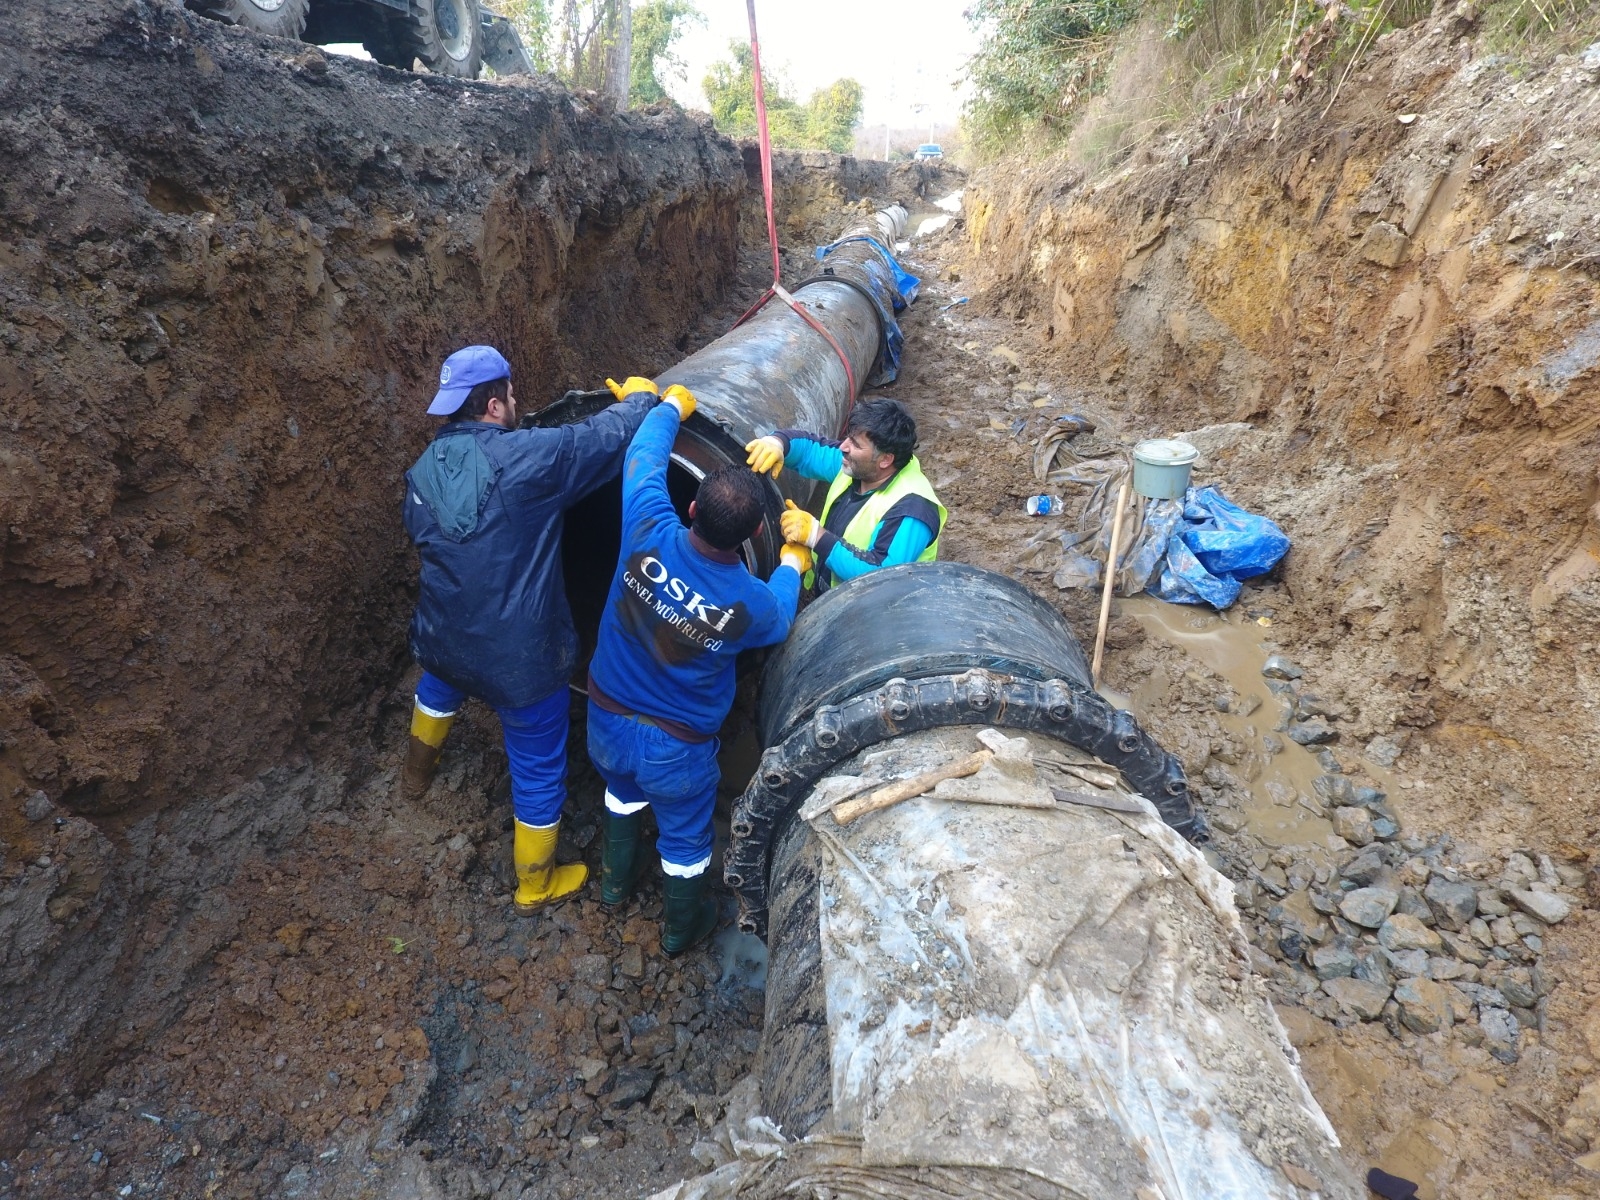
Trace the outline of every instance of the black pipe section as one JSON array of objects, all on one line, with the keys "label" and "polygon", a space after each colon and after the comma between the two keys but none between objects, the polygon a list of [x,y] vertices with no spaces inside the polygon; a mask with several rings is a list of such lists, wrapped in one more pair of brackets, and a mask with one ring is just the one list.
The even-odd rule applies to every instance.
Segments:
[{"label": "black pipe section", "polygon": [[948,726],[979,724],[1043,733],[1076,745],[1121,771],[1132,788],[1152,800],[1168,824],[1194,842],[1209,836],[1190,796],[1181,764],[1142,729],[1130,713],[1115,709],[1092,689],[1083,652],[1059,612],[1012,579],[962,564],[933,562],[880,570],[826,594],[798,617],[789,639],[767,663],[761,686],[760,730],[764,752],[756,775],[735,807],[724,878],[740,898],[740,928],[766,938],[772,890],[771,851],[812,786],[840,762],[868,746],[911,732]]},{"label": "black pipe section", "polygon": [[[850,359],[850,374],[832,344],[777,297],[728,333],[655,377],[661,389],[680,383],[696,395],[698,410],[685,422],[673,447],[672,467],[685,477],[689,497],[700,480],[720,467],[745,464],[745,444],[778,428],[803,428],[829,437],[839,434],[861,388],[883,377],[893,332],[883,314],[892,314],[899,293],[881,251],[868,241],[849,240],[831,250],[817,273],[796,287],[793,294],[828,331]],[[574,544],[568,590],[581,589],[579,576],[588,558],[602,564],[607,585],[616,558],[615,514],[620,512],[620,500],[604,489],[569,513],[567,544]],[[779,525],[786,497],[806,507],[821,485],[786,472],[779,482],[768,482],[764,528],[743,550],[748,567],[764,579],[777,567],[782,541]],[[608,391],[571,392],[541,411],[522,418],[524,426],[552,427],[580,420],[613,401]],[[905,209],[895,206],[875,214],[871,228],[856,231],[890,244],[904,227]],[[575,612],[589,597],[569,594]]]}]

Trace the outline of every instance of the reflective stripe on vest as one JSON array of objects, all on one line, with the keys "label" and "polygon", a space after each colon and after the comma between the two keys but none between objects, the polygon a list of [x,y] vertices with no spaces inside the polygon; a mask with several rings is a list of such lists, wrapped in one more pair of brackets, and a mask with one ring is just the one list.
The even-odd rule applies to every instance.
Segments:
[{"label": "reflective stripe on vest", "polygon": [[[848,545],[865,551],[874,544],[878,528],[884,517],[897,501],[908,495],[920,495],[934,505],[939,514],[939,528],[935,530],[933,540],[916,561],[931,562],[937,559],[939,541],[948,516],[947,510],[939,501],[917,458],[913,456],[886,486],[870,495],[846,527],[841,539]],[[841,470],[830,486],[820,519],[825,526],[834,503],[855,481]]]}]

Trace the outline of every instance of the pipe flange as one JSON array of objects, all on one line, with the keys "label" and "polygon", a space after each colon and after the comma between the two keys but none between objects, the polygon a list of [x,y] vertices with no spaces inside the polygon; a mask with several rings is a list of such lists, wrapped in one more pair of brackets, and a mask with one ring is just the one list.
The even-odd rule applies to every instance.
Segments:
[{"label": "pipe flange", "polygon": [[1064,679],[1030,680],[974,668],[965,672],[909,680],[899,677],[837,705],[820,706],[806,723],[764,752],[753,780],[734,807],[733,839],[725,857],[724,878],[740,899],[740,929],[766,938],[771,844],[815,783],[839,763],[870,746],[912,732],[948,726],[982,724],[1055,736],[1087,751],[1120,770],[1134,790],[1151,799],[1166,822],[1189,840],[1201,844],[1210,837],[1203,818],[1194,808],[1181,764],[1144,731],[1130,713],[1112,708],[1100,695]]}]

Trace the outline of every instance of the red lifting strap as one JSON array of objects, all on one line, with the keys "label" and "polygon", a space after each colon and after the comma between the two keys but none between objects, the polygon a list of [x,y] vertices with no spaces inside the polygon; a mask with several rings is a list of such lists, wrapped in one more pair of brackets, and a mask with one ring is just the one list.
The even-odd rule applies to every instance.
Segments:
[{"label": "red lifting strap", "polygon": [[734,328],[745,322],[775,297],[783,301],[812,328],[824,337],[833,349],[845,369],[849,391],[847,414],[854,404],[857,393],[857,385],[852,365],[843,347],[806,307],[781,286],[781,269],[773,199],[771,147],[756,23],[755,0],[747,0],[752,50],[754,95],[758,127],[766,219],[773,266],[773,282],[753,306],[734,323]]}]

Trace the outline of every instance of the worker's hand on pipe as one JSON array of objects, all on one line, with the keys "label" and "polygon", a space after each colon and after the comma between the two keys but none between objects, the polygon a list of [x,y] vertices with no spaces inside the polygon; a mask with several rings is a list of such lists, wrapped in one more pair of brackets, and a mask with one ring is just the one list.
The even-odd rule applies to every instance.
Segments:
[{"label": "worker's hand on pipe", "polygon": [[786,542],[800,544],[810,548],[815,547],[823,531],[822,523],[809,513],[798,508],[792,500],[785,500],[786,509],[781,519],[782,534]]},{"label": "worker's hand on pipe", "polygon": [[697,401],[693,394],[684,386],[677,384],[673,384],[668,387],[662,398],[663,402],[671,405],[677,409],[680,421],[686,420],[697,408]]},{"label": "worker's hand on pipe", "polygon": [[614,379],[606,378],[606,385],[612,392],[619,403],[631,395],[641,392],[646,392],[654,396],[661,395],[657,386],[653,381],[642,377],[635,376],[627,378],[620,386]]},{"label": "worker's hand on pipe", "polygon": [[803,577],[812,569],[814,562],[814,556],[812,550],[804,545],[793,543],[786,543],[780,552],[780,565],[791,566]]},{"label": "worker's hand on pipe", "polygon": [[782,439],[769,435],[754,440],[744,445],[747,452],[747,464],[753,472],[760,474],[769,474],[776,479],[783,468],[785,457],[785,449]]}]

